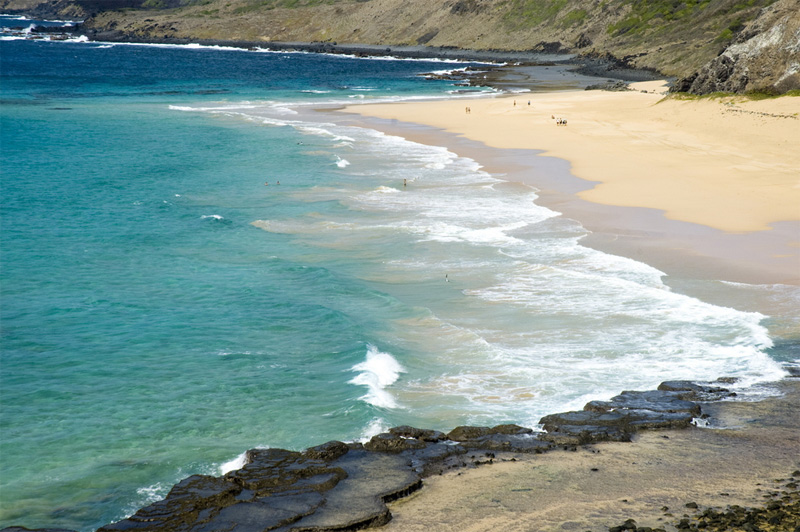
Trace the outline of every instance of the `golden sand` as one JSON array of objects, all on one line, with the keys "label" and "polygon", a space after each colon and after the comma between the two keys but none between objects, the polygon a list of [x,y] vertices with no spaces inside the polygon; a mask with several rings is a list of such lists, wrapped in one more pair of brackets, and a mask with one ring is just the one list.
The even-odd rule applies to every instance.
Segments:
[{"label": "golden sand", "polygon": [[[598,184],[578,195],[585,200],[608,205],[643,207],[662,210],[667,218],[695,223],[733,233],[765,231],[776,221],[800,221],[800,96],[748,102],[741,98],[690,100],[664,99],[664,82],[634,83],[634,92],[578,91],[552,92],[479,99],[349,106],[346,112],[431,126],[498,148],[535,149],[570,162],[573,175]],[[557,126],[557,118],[567,119],[567,126]]]}]

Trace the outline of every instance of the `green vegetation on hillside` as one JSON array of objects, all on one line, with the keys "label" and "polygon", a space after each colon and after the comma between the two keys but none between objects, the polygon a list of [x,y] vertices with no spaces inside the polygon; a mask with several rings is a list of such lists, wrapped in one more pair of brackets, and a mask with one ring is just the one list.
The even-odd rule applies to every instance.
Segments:
[{"label": "green vegetation on hillside", "polygon": [[709,5],[710,0],[632,0],[631,5],[631,12],[629,16],[607,27],[607,32],[616,37],[630,32],[635,33],[642,32],[661,22],[679,21],[704,9]]},{"label": "green vegetation on hillside", "polygon": [[517,28],[535,26],[554,18],[560,13],[563,8],[569,4],[569,0],[509,0],[502,5],[507,9],[504,15],[504,21],[512,27]]},{"label": "green vegetation on hillside", "polygon": [[248,0],[250,1],[239,2],[241,5],[233,10],[233,14],[239,14],[262,10],[269,10],[281,8],[292,9],[302,7],[311,7],[326,4],[330,5],[337,3],[337,0]]},{"label": "green vegetation on hillside", "polygon": [[692,18],[695,23],[700,24],[714,17],[720,17],[729,21],[734,14],[739,13],[743,15],[730,22],[718,37],[719,41],[730,40],[743,26],[745,22],[751,20],[756,16],[758,9],[772,4],[776,0],[628,0],[621,3],[630,6],[630,12],[628,16],[608,26],[607,31],[610,35],[617,37],[627,34],[640,34],[664,24],[675,22],[682,23]]},{"label": "green vegetation on hillside", "polygon": [[560,27],[567,28],[579,25],[584,23],[588,15],[587,9],[579,8],[570,11],[563,17],[559,23]]}]

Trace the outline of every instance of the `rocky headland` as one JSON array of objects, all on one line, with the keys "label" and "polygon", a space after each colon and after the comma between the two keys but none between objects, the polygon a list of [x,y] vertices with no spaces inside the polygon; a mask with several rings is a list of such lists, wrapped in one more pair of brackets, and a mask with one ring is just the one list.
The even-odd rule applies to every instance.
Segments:
[{"label": "rocky headland", "polygon": [[75,30],[93,39],[106,41],[236,43],[273,48],[299,46],[312,51],[334,52],[353,45],[362,53],[383,54],[385,49],[415,49],[416,57],[452,57],[453,53],[472,60],[494,55],[506,60],[517,52],[523,55],[559,53],[613,62],[617,67],[643,69],[680,80],[675,89],[701,94],[717,91],[783,93],[800,88],[800,32],[797,25],[800,0],[731,0],[674,2],[669,0],[587,2],[583,0],[444,0],[433,2],[422,0],[67,0],[0,0],[0,12],[29,14],[37,17],[84,20]]}]

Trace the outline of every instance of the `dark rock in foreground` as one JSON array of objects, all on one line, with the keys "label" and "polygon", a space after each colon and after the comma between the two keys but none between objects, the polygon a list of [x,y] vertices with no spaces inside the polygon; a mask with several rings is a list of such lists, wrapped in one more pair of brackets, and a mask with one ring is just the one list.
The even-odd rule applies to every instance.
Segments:
[{"label": "dark rock in foreground", "polygon": [[[702,412],[698,400],[716,400],[731,395],[726,389],[680,381],[662,383],[658,390],[641,392],[627,391],[607,401],[591,401],[583,410],[545,416],[540,422],[545,432],[510,424],[493,427],[459,426],[448,433],[405,426],[393,428],[363,444],[333,441],[298,452],[279,449],[256,449],[246,452],[246,464],[240,469],[219,477],[194,475],[176,484],[164,499],[139,510],[129,518],[100,528],[98,532],[139,531],[168,532],[205,532],[218,531],[255,532],[276,531],[311,532],[357,530],[383,525],[392,518],[386,503],[406,496],[420,488],[425,477],[455,468],[474,467],[510,458],[499,457],[494,453],[542,453],[557,447],[605,441],[630,441],[631,435],[639,430],[686,427]],[[2,532],[25,532],[21,527],[11,527]]]}]

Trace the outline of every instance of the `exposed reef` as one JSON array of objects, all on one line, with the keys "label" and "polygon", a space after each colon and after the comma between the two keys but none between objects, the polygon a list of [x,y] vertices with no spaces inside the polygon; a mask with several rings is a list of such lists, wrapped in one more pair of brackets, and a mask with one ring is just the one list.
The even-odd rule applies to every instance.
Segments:
[{"label": "exposed reef", "polygon": [[[591,401],[582,410],[545,416],[540,422],[544,431],[509,424],[492,427],[459,426],[448,433],[405,426],[393,428],[362,444],[333,441],[298,452],[280,449],[254,449],[247,452],[244,467],[219,477],[194,475],[176,484],[164,499],[141,509],[127,519],[101,527],[98,532],[144,531],[161,532],[204,532],[213,530],[307,532],[358,530],[383,525],[392,519],[386,503],[406,496],[421,488],[424,478],[457,468],[476,467],[498,461],[515,460],[513,453],[543,453],[556,448],[568,448],[605,441],[630,441],[632,435],[642,430],[686,428],[703,415],[700,402],[717,400],[736,395],[724,388],[685,381],[669,381],[652,391],[626,391],[608,401]],[[10,527],[3,532],[23,532],[24,528]]]}]

